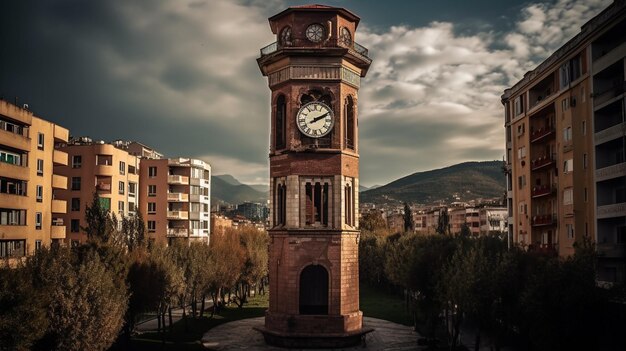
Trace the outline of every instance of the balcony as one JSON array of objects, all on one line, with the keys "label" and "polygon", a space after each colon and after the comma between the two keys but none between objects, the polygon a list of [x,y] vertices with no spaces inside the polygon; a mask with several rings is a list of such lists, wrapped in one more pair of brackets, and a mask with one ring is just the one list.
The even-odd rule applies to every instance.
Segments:
[{"label": "balcony", "polygon": [[193,195],[190,195],[190,202],[199,203],[197,202],[207,203],[210,201],[210,197],[208,196],[195,194],[191,194]]},{"label": "balcony", "polygon": [[52,188],[55,189],[64,189],[64,190],[68,188],[68,184],[67,177],[56,174],[53,174],[52,179]]},{"label": "balcony", "polygon": [[612,218],[617,217],[626,216],[626,203],[619,203],[615,204],[607,205],[597,207],[597,219],[608,218]]},{"label": "balcony", "polygon": [[25,181],[29,180],[29,168],[5,162],[0,161],[0,174],[8,176],[15,179],[21,180],[25,180]]},{"label": "balcony", "polygon": [[97,191],[110,193],[111,191],[111,183],[109,182],[98,182],[96,185],[96,189]]},{"label": "balcony", "polygon": [[64,224],[64,222],[62,218],[56,218],[52,220],[51,231],[51,239],[65,239],[66,235],[66,228]]},{"label": "balcony", "polygon": [[53,161],[54,165],[58,165],[67,166],[68,164],[68,154],[65,152],[57,150],[54,150],[53,155]]},{"label": "balcony", "polygon": [[555,193],[555,189],[556,187],[548,185],[540,185],[538,186],[534,186],[532,189],[531,194],[532,198],[536,198],[548,195]]},{"label": "balcony", "polygon": [[605,54],[598,58],[594,60],[593,65],[593,72],[600,72],[616,62],[622,59],[626,54],[626,42],[622,42],[622,44],[612,49]]},{"label": "balcony", "polygon": [[348,49],[348,52],[370,63],[372,61],[368,56],[368,49],[354,41],[348,40],[348,41],[340,39],[332,38],[329,40],[314,44],[307,39],[301,38],[293,38],[289,43],[289,45],[282,45],[277,42],[272,43],[260,49],[261,58],[275,53],[284,49],[288,50],[295,49],[305,49],[305,50],[313,48],[339,48]]},{"label": "balcony", "polygon": [[189,178],[188,176],[174,175],[168,175],[168,184],[181,185],[189,185]]},{"label": "balcony", "polygon": [[206,187],[209,187],[210,182],[208,181],[210,180],[199,178],[191,178],[189,182],[190,185]]},{"label": "balcony", "polygon": [[540,157],[532,160],[531,163],[531,170],[538,170],[545,167],[549,166],[555,163],[554,157],[542,156]]},{"label": "balcony", "polygon": [[204,236],[208,236],[209,234],[209,230],[207,229],[192,229],[190,233],[190,236],[199,237]]},{"label": "balcony", "polygon": [[596,182],[602,181],[619,177],[626,176],[626,162],[621,163],[596,170],[595,173]]},{"label": "balcony", "polygon": [[626,134],[626,123],[620,123],[600,131],[594,134],[594,140],[596,145],[602,144],[617,138],[621,137]]},{"label": "balcony", "polygon": [[597,93],[593,93],[593,103],[596,108],[601,105],[610,101],[615,98],[620,96],[624,93],[626,82],[622,81],[614,81],[610,88]]},{"label": "balcony", "polygon": [[188,220],[188,212],[186,211],[168,211],[167,214],[167,219],[178,220]]},{"label": "balcony", "polygon": [[540,226],[548,226],[555,225],[557,221],[556,220],[556,215],[554,214],[544,214],[540,215],[536,215],[532,217],[532,225],[533,227]]},{"label": "balcony", "polygon": [[167,196],[167,200],[171,202],[188,202],[189,200],[189,195],[184,193],[168,193]]},{"label": "balcony", "polygon": [[170,237],[187,237],[189,232],[190,231],[186,228],[168,228],[167,231],[167,236]]},{"label": "balcony", "polygon": [[599,243],[597,246],[597,254],[602,257],[609,258],[622,258],[626,256],[626,244],[614,244]]},{"label": "balcony", "polygon": [[67,142],[69,139],[69,130],[65,128],[61,127],[57,125],[54,125],[54,129],[53,136],[55,140],[55,141],[62,142]]},{"label": "balcony", "polygon": [[532,133],[531,132],[530,139],[531,143],[533,143],[541,141],[545,139],[549,136],[553,136],[555,132],[554,128],[540,128]]},{"label": "balcony", "polygon": [[54,213],[66,213],[67,209],[67,204],[65,200],[61,200],[53,199],[52,201],[51,212]]},{"label": "balcony", "polygon": [[28,133],[23,131],[21,133],[15,130],[11,131],[6,130],[8,129],[2,125],[7,123],[3,121],[0,121],[0,137],[2,140],[2,144],[13,148],[26,151],[30,150],[31,139],[22,133]]}]

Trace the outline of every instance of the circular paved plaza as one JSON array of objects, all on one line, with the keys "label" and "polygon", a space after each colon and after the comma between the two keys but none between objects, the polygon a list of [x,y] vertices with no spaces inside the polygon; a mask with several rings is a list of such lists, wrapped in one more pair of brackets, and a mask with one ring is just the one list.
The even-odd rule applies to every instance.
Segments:
[{"label": "circular paved plaza", "polygon": [[[257,350],[287,350],[283,348],[266,345],[260,332],[253,330],[253,327],[261,327],[264,323],[264,317],[245,319],[224,324],[214,328],[205,333],[202,339],[202,344],[207,348],[211,350],[248,350],[252,351]],[[375,318],[364,317],[363,320],[364,327],[372,328],[376,330],[366,335],[366,346],[360,345],[353,347],[333,350],[375,350],[386,351],[419,350],[417,343],[418,334],[410,327]]]}]

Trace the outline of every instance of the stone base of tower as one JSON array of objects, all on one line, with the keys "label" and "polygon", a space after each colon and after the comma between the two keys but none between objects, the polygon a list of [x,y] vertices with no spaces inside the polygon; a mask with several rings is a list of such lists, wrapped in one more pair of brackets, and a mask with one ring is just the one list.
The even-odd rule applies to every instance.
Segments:
[{"label": "stone base of tower", "polygon": [[254,328],[262,333],[267,344],[287,348],[337,348],[353,346],[361,343],[364,336],[374,329],[362,327],[362,311],[345,315],[294,315],[266,313],[264,328]]}]

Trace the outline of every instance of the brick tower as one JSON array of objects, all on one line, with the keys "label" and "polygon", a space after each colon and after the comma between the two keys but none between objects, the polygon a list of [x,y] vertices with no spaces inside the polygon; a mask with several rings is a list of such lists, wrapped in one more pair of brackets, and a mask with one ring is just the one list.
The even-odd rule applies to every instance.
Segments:
[{"label": "brick tower", "polygon": [[361,336],[368,331],[362,327],[362,313],[359,309],[358,246],[360,233],[358,229],[358,172],[359,168],[357,106],[359,86],[371,63],[366,49],[354,41],[359,17],[345,9],[320,5],[293,6],[268,19],[271,29],[277,38],[276,42],[262,49],[258,64],[271,89],[270,174],[271,214],[269,274],[270,280],[270,302],[262,331],[268,343],[284,346],[325,346],[338,347],[359,342]]}]

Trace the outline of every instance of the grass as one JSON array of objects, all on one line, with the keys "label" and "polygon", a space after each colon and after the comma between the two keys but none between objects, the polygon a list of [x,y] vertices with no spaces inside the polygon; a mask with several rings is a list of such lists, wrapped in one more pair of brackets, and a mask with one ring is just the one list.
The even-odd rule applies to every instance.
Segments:
[{"label": "grass", "polygon": [[411,317],[405,309],[405,304],[403,296],[380,289],[361,284],[360,289],[360,308],[365,317],[371,317],[390,321],[392,322],[409,326],[413,324]]},{"label": "grass", "polygon": [[162,343],[162,335],[156,332],[149,332],[140,334],[133,337],[131,341],[131,345],[127,346],[122,343],[115,345],[111,350],[119,351],[120,350],[184,350],[186,351],[207,350],[201,345],[200,340],[205,333],[212,328],[222,324],[238,320],[263,316],[268,306],[269,295],[265,294],[249,298],[248,303],[240,308],[233,304],[222,309],[219,315],[215,315],[211,318],[205,317],[196,319],[188,318],[188,329],[185,328],[185,321],[181,320],[173,324],[173,332],[166,332],[165,344]]}]

